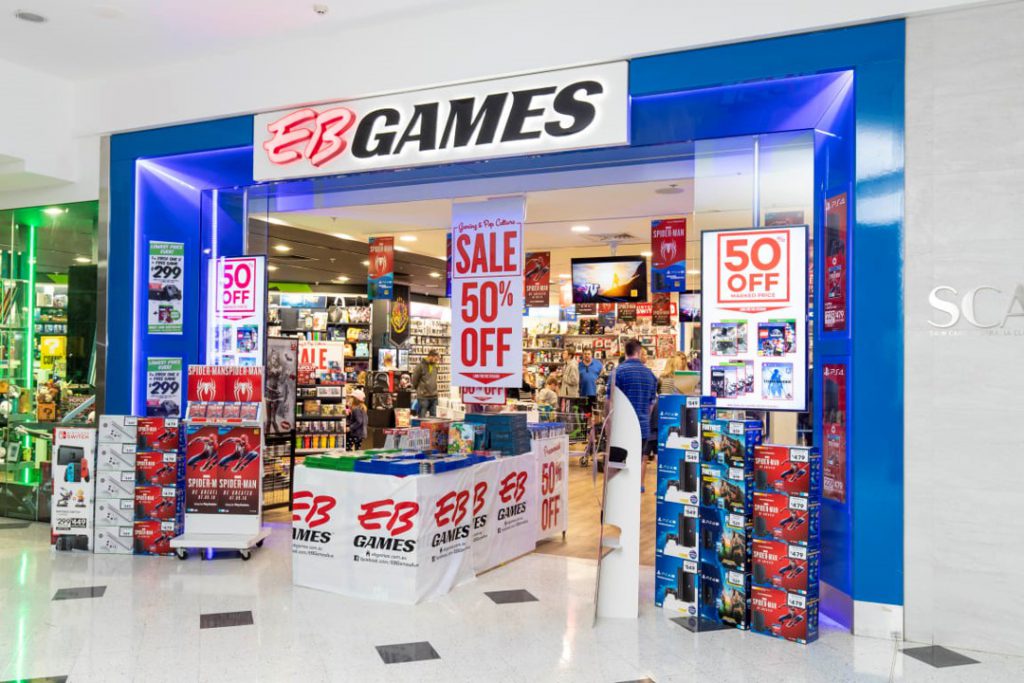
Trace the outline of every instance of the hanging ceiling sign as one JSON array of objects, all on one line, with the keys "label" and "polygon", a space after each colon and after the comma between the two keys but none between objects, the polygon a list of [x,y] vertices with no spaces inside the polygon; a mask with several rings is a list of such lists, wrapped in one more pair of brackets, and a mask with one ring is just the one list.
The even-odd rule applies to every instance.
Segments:
[{"label": "hanging ceiling sign", "polygon": [[628,144],[628,65],[625,61],[362,99],[260,114],[254,117],[253,176],[258,181],[335,174]]}]

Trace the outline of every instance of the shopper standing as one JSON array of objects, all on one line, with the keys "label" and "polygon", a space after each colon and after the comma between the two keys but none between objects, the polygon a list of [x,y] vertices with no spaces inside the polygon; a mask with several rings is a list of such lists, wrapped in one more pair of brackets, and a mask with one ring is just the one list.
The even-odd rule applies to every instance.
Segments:
[{"label": "shopper standing", "polygon": [[430,350],[427,355],[415,368],[412,375],[412,384],[418,404],[418,416],[422,418],[435,415],[437,403],[437,379],[439,355],[436,350]]},{"label": "shopper standing", "polygon": [[580,380],[579,367],[575,360],[574,347],[571,345],[567,345],[563,350],[563,363],[559,396],[575,398],[579,396]]},{"label": "shopper standing", "polygon": [[[642,455],[641,488],[643,491],[647,460],[644,455],[650,435],[650,422],[651,412],[657,401],[658,381],[654,374],[641,360],[642,346],[638,340],[632,339],[625,344],[625,359],[616,369],[609,383],[608,394],[610,398],[612,386],[618,387],[624,394],[636,413],[640,428],[640,443],[636,444]],[[612,405],[610,400],[607,405]]]},{"label": "shopper standing", "polygon": [[367,433],[367,412],[365,402],[365,394],[362,390],[356,389],[350,394],[349,410],[346,422],[347,450],[360,450]]},{"label": "shopper standing", "polygon": [[659,394],[664,395],[669,395],[682,393],[677,385],[676,380],[675,373],[687,370],[687,364],[685,354],[677,353],[667,360],[663,371],[659,379]]},{"label": "shopper standing", "polygon": [[543,389],[537,392],[536,402],[538,406],[550,408],[552,411],[556,409],[558,396],[557,392],[559,385],[559,381],[553,374],[547,380]]},{"label": "shopper standing", "polygon": [[582,358],[578,364],[579,380],[579,392],[581,397],[592,399],[596,399],[597,391],[597,381],[601,374],[603,369],[603,365],[601,361],[594,358],[591,349],[584,349],[582,353]]}]

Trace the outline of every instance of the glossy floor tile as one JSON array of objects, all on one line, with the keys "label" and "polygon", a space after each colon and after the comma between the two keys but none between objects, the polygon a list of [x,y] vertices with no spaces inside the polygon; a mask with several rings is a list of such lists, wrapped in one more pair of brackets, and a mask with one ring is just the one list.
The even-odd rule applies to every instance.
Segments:
[{"label": "glossy floor tile", "polygon": [[[283,681],[544,682],[694,681],[983,681],[1024,680],[1024,660],[974,652],[960,652],[980,663],[939,669],[902,654],[903,643],[854,637],[825,620],[820,641],[805,647],[731,629],[695,634],[668,619],[653,604],[653,573],[642,567],[640,618],[593,622],[594,565],[593,561],[533,553],[479,577],[436,601],[412,607],[357,599],[291,586],[290,535],[287,525],[273,525],[273,534],[248,563],[237,559],[212,560],[55,553],[49,549],[46,525],[0,532],[0,681],[67,676],[70,683]],[[99,585],[106,591],[88,599],[52,600],[60,589],[90,589]],[[238,612],[252,619],[249,625],[201,629],[203,615],[217,623],[236,623]],[[407,646],[385,660],[380,646]],[[535,597],[511,604],[493,596]],[[437,657],[412,661],[417,654]]]}]

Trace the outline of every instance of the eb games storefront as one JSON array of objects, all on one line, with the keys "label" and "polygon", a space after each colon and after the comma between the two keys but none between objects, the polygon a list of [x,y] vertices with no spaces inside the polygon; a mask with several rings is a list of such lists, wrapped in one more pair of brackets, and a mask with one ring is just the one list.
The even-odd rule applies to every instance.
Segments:
[{"label": "eb games storefront", "polygon": [[[706,191],[707,217],[694,223],[699,232],[770,225],[786,219],[772,202],[775,185],[799,186],[807,232],[810,300],[803,330],[808,342],[805,402],[791,409],[792,432],[823,450],[829,468],[821,514],[821,611],[858,633],[883,635],[902,630],[903,580],[903,312],[897,293],[902,288],[904,23],[890,22],[482,82],[115,135],[110,140],[107,355],[103,366],[105,413],[145,414],[147,362],[152,358],[181,358],[183,367],[205,362],[207,264],[211,258],[269,253],[265,219],[280,211],[315,211],[357,195],[408,201],[426,198],[495,196],[564,187],[588,175],[607,179],[665,162],[690,164],[697,194],[703,177],[722,176],[723,154],[742,155],[752,172],[744,207],[726,224],[726,201]],[[152,242],[183,243],[184,268],[180,334],[151,334],[148,325],[146,261]],[[383,560],[376,570],[385,572],[397,550],[363,527],[329,532],[364,541]],[[777,176],[772,164],[783,150],[800,154],[805,173]],[[416,539],[416,552],[430,552],[431,540],[441,532],[442,546],[463,541],[436,529]],[[322,505],[295,498],[296,513],[331,513]],[[697,271],[717,265],[696,259]],[[359,523],[350,510],[341,524]],[[892,378],[882,389],[878,377]]]}]

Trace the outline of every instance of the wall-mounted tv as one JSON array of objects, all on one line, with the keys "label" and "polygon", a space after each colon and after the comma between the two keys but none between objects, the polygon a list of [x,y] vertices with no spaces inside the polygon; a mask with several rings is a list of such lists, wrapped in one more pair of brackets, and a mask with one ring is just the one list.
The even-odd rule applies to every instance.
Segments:
[{"label": "wall-mounted tv", "polygon": [[573,303],[596,303],[641,302],[647,300],[647,265],[646,258],[641,256],[615,256],[617,257],[575,258],[571,260]]}]

